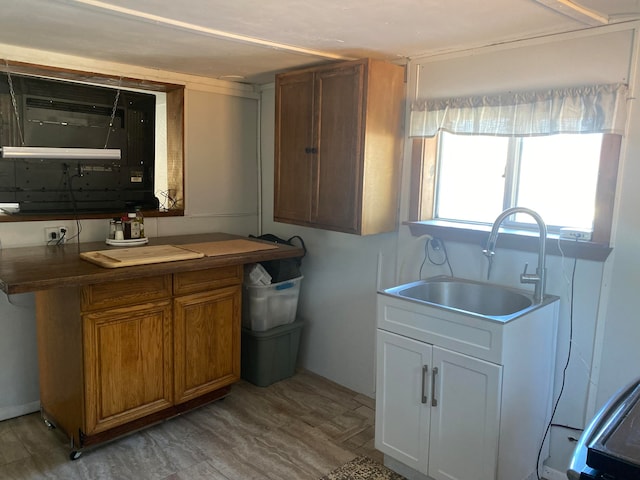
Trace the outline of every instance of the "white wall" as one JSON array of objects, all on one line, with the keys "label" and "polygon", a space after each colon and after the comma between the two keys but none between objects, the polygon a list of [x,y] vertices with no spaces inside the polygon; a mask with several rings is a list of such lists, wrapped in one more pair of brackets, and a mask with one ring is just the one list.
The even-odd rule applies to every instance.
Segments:
[{"label": "white wall", "polygon": [[[378,286],[385,287],[417,279],[419,266],[423,258],[424,240],[414,239],[403,225],[397,233],[360,237],[272,222],[274,89],[269,85],[262,92],[263,231],[285,237],[300,233],[308,244],[310,253],[303,263],[305,278],[302,284],[299,311],[306,323],[302,346],[302,366],[369,396],[374,392],[375,291]],[[573,325],[572,356],[554,423],[582,428],[597,408],[617,388],[638,373],[640,325],[635,319],[640,253],[633,248],[640,224],[634,213],[640,200],[633,186],[640,174],[640,165],[632,160],[640,157],[640,140],[634,140],[634,132],[640,130],[640,119],[631,118],[622,160],[623,176],[619,190],[620,204],[616,219],[616,238],[613,255],[607,263],[577,260],[573,319],[569,302],[573,259],[548,256],[548,292],[561,297],[555,392],[559,393],[568,352],[570,330]],[[629,27],[617,27],[498,46],[410,61],[409,102],[415,97],[442,97],[598,83],[635,82],[634,43],[635,31]],[[447,245],[454,274],[459,277],[482,280],[486,278],[486,260],[481,253],[482,245],[452,243]],[[520,288],[518,279],[525,263],[536,264],[536,254],[499,249],[496,255],[491,281]],[[549,466],[560,473],[565,471],[574,446],[566,437],[577,433],[561,428],[552,428]],[[406,147],[402,194],[402,220],[407,218],[410,178],[409,151]],[[423,276],[449,273],[446,267],[427,266]]]},{"label": "white wall", "polygon": [[373,397],[374,391],[376,297],[379,262],[383,265],[381,283],[388,284],[391,279],[383,276],[393,276],[397,234],[391,233],[364,237],[273,222],[274,136],[275,92],[272,84],[263,88],[261,121],[262,195],[263,208],[262,233],[273,233],[285,239],[299,234],[307,244],[308,252],[302,263],[303,278],[297,314],[305,323],[302,334],[299,362],[306,368],[361,393]]},{"label": "white wall", "polygon": [[[621,231],[630,240],[632,225],[639,225],[632,211],[637,205],[636,193],[632,186],[638,173],[633,171],[633,155],[629,154],[640,124],[631,120],[624,143],[627,151],[621,160],[624,167],[618,192],[621,206],[617,213],[614,255],[605,263],[578,260],[576,268],[573,319],[570,314],[570,282],[573,260],[556,257],[547,257],[548,278],[547,292],[561,297],[561,303],[555,385],[556,397],[561,390],[569,346],[569,335],[573,326],[572,354],[564,383],[564,390],[553,423],[583,428],[598,406],[630,378],[640,374],[639,350],[633,340],[639,338],[640,328],[629,319],[635,307],[634,284],[638,285],[637,263],[640,258],[640,253],[631,249],[632,241],[621,241]],[[456,54],[414,60],[411,65],[411,90],[417,98],[432,98],[599,83],[635,83],[634,46],[635,31],[628,27],[617,27],[492,47]],[[534,264],[537,258],[533,254],[498,250],[494,263],[492,281],[521,288],[517,280],[525,263]],[[455,274],[467,278],[482,279],[485,274],[486,262],[480,254],[481,246],[453,245],[449,248]],[[547,465],[560,472],[565,472],[574,445],[567,437],[577,435],[573,431],[554,427],[551,431],[551,456]],[[407,244],[407,232],[403,230],[399,242],[401,246]],[[404,188],[403,204],[406,212],[408,188]],[[409,186],[409,172],[405,170],[404,185]],[[612,291],[606,278],[618,287]]]},{"label": "white wall", "polygon": [[[64,68],[90,68],[96,72],[128,71],[131,77],[185,85],[185,171],[186,209],[184,217],[145,218],[145,233],[150,237],[219,231],[244,235],[257,233],[259,223],[257,174],[258,96],[252,89],[214,80],[182,76],[167,72],[152,71],[52,54],[43,59],[40,53],[6,46],[7,57],[11,60],[53,65]],[[33,295],[0,296],[0,420],[39,410],[37,356]],[[45,244],[44,228],[48,226],[65,225],[69,228],[69,236],[78,232],[74,221],[48,221],[43,222],[0,223],[0,241],[3,248]],[[100,241],[106,237],[108,223],[104,220],[82,220],[81,242]]]},{"label": "white wall", "polygon": [[0,299],[0,352],[0,420],[21,415],[28,412],[39,410],[39,398],[37,356],[35,328],[35,311],[33,294],[12,295],[9,299],[7,295],[1,294]]},{"label": "white wall", "polygon": [[[417,278],[423,243],[410,237],[405,226],[397,233],[360,237],[273,222],[273,146],[274,88],[266,86],[261,93],[261,117],[256,96],[244,87],[228,86],[215,81],[3,46],[7,59],[116,74],[126,70],[131,77],[186,84],[186,170],[187,214],[184,218],[146,219],[149,236],[218,231],[246,234],[260,231],[286,237],[299,233],[305,240],[310,252],[304,263],[299,311],[305,323],[300,359],[305,367],[364,394],[373,395],[375,358],[375,289]],[[621,176],[616,214],[614,253],[605,264],[579,260],[575,285],[574,350],[564,394],[555,422],[579,427],[613,391],[638,374],[640,326],[637,317],[637,287],[640,283],[640,254],[635,247],[640,225],[636,213],[639,200],[636,184],[640,174],[640,116],[632,101],[629,128],[623,147]],[[635,31],[606,27],[587,34],[567,35],[412,61],[408,91],[443,96],[483,93],[512,89],[619,81],[631,82],[632,94],[637,90]],[[17,406],[29,409],[35,400],[33,360],[36,354],[29,296],[15,300],[24,307],[0,303],[0,327],[8,344],[20,343],[21,349],[0,349],[0,414]],[[572,267],[571,261],[554,257],[548,258],[549,292],[562,296],[557,368],[562,367],[568,348],[569,314],[567,277]],[[484,279],[486,265],[479,246],[452,243],[448,248],[455,275],[462,277]],[[43,227],[60,222],[26,222],[2,225],[0,239],[5,247],[44,243]],[[536,262],[533,254],[502,250],[497,252],[492,281],[515,286],[523,264]],[[551,467],[563,471],[572,447],[564,430],[553,429]],[[103,239],[106,228],[103,221],[83,221],[83,241]],[[404,166],[402,212],[407,210],[409,170]],[[252,166],[256,156],[250,152],[258,146],[261,150],[262,172]],[[448,272],[441,267],[429,267],[424,276]],[[258,226],[257,201],[263,202],[262,226]],[[20,400],[11,396],[22,391]]]}]

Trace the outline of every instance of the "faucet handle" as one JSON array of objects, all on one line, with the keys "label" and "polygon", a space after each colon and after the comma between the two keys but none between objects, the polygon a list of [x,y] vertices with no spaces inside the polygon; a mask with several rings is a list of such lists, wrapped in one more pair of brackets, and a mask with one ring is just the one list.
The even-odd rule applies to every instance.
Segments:
[{"label": "faucet handle", "polygon": [[535,274],[528,274],[527,271],[528,267],[528,263],[525,263],[525,267],[523,272],[520,276],[520,282],[522,283],[529,284],[533,283],[534,284],[540,282],[540,277],[537,273]]}]

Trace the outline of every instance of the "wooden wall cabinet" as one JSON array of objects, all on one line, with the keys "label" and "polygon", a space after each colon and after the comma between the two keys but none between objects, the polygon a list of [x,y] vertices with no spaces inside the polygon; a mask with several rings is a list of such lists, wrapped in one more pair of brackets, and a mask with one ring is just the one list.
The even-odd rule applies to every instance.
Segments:
[{"label": "wooden wall cabinet", "polygon": [[241,290],[242,265],[223,267],[81,286],[44,290],[36,293],[42,413],[45,418],[68,435],[76,449],[96,444],[177,414],[227,394],[230,385],[240,379]]},{"label": "wooden wall cabinet", "polygon": [[363,235],[385,232],[396,230],[398,221],[398,198],[402,152],[405,91],[404,67],[380,61],[365,59],[280,74],[276,78],[275,135],[274,221],[282,222]]}]

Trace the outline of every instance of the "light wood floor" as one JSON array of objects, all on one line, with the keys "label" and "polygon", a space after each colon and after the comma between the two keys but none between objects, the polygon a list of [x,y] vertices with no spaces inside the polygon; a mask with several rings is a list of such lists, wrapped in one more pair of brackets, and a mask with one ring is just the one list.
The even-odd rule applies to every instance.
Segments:
[{"label": "light wood floor", "polygon": [[374,401],[308,372],[299,372],[293,377],[262,388],[243,381],[235,385],[227,398],[107,444],[86,450],[77,461],[68,461],[69,443],[58,432],[47,430],[38,413],[0,422],[0,478],[4,480],[48,479],[81,480],[116,479],[200,480],[262,480],[316,480],[358,455],[364,454],[381,461],[383,456],[373,448],[374,422]]}]

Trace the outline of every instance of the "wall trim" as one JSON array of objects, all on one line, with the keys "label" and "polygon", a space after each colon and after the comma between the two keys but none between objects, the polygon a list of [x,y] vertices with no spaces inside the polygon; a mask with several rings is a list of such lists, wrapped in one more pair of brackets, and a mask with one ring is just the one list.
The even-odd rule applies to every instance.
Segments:
[{"label": "wall trim", "polygon": [[0,51],[2,51],[2,58],[10,62],[28,63],[56,69],[65,69],[80,72],[87,72],[119,79],[125,71],[127,77],[160,83],[180,85],[192,90],[201,90],[228,95],[257,99],[258,93],[253,85],[232,82],[211,78],[153,69],[144,67],[63,54],[5,44],[0,44]]},{"label": "wall trim", "polygon": [[542,471],[542,475],[544,479],[549,480],[567,480],[568,477],[567,477],[566,473],[557,470],[549,467],[548,466],[544,466]]},{"label": "wall trim", "polygon": [[6,407],[0,407],[0,421],[1,421],[17,417],[36,412],[40,411],[40,401],[39,400],[21,405]]}]

